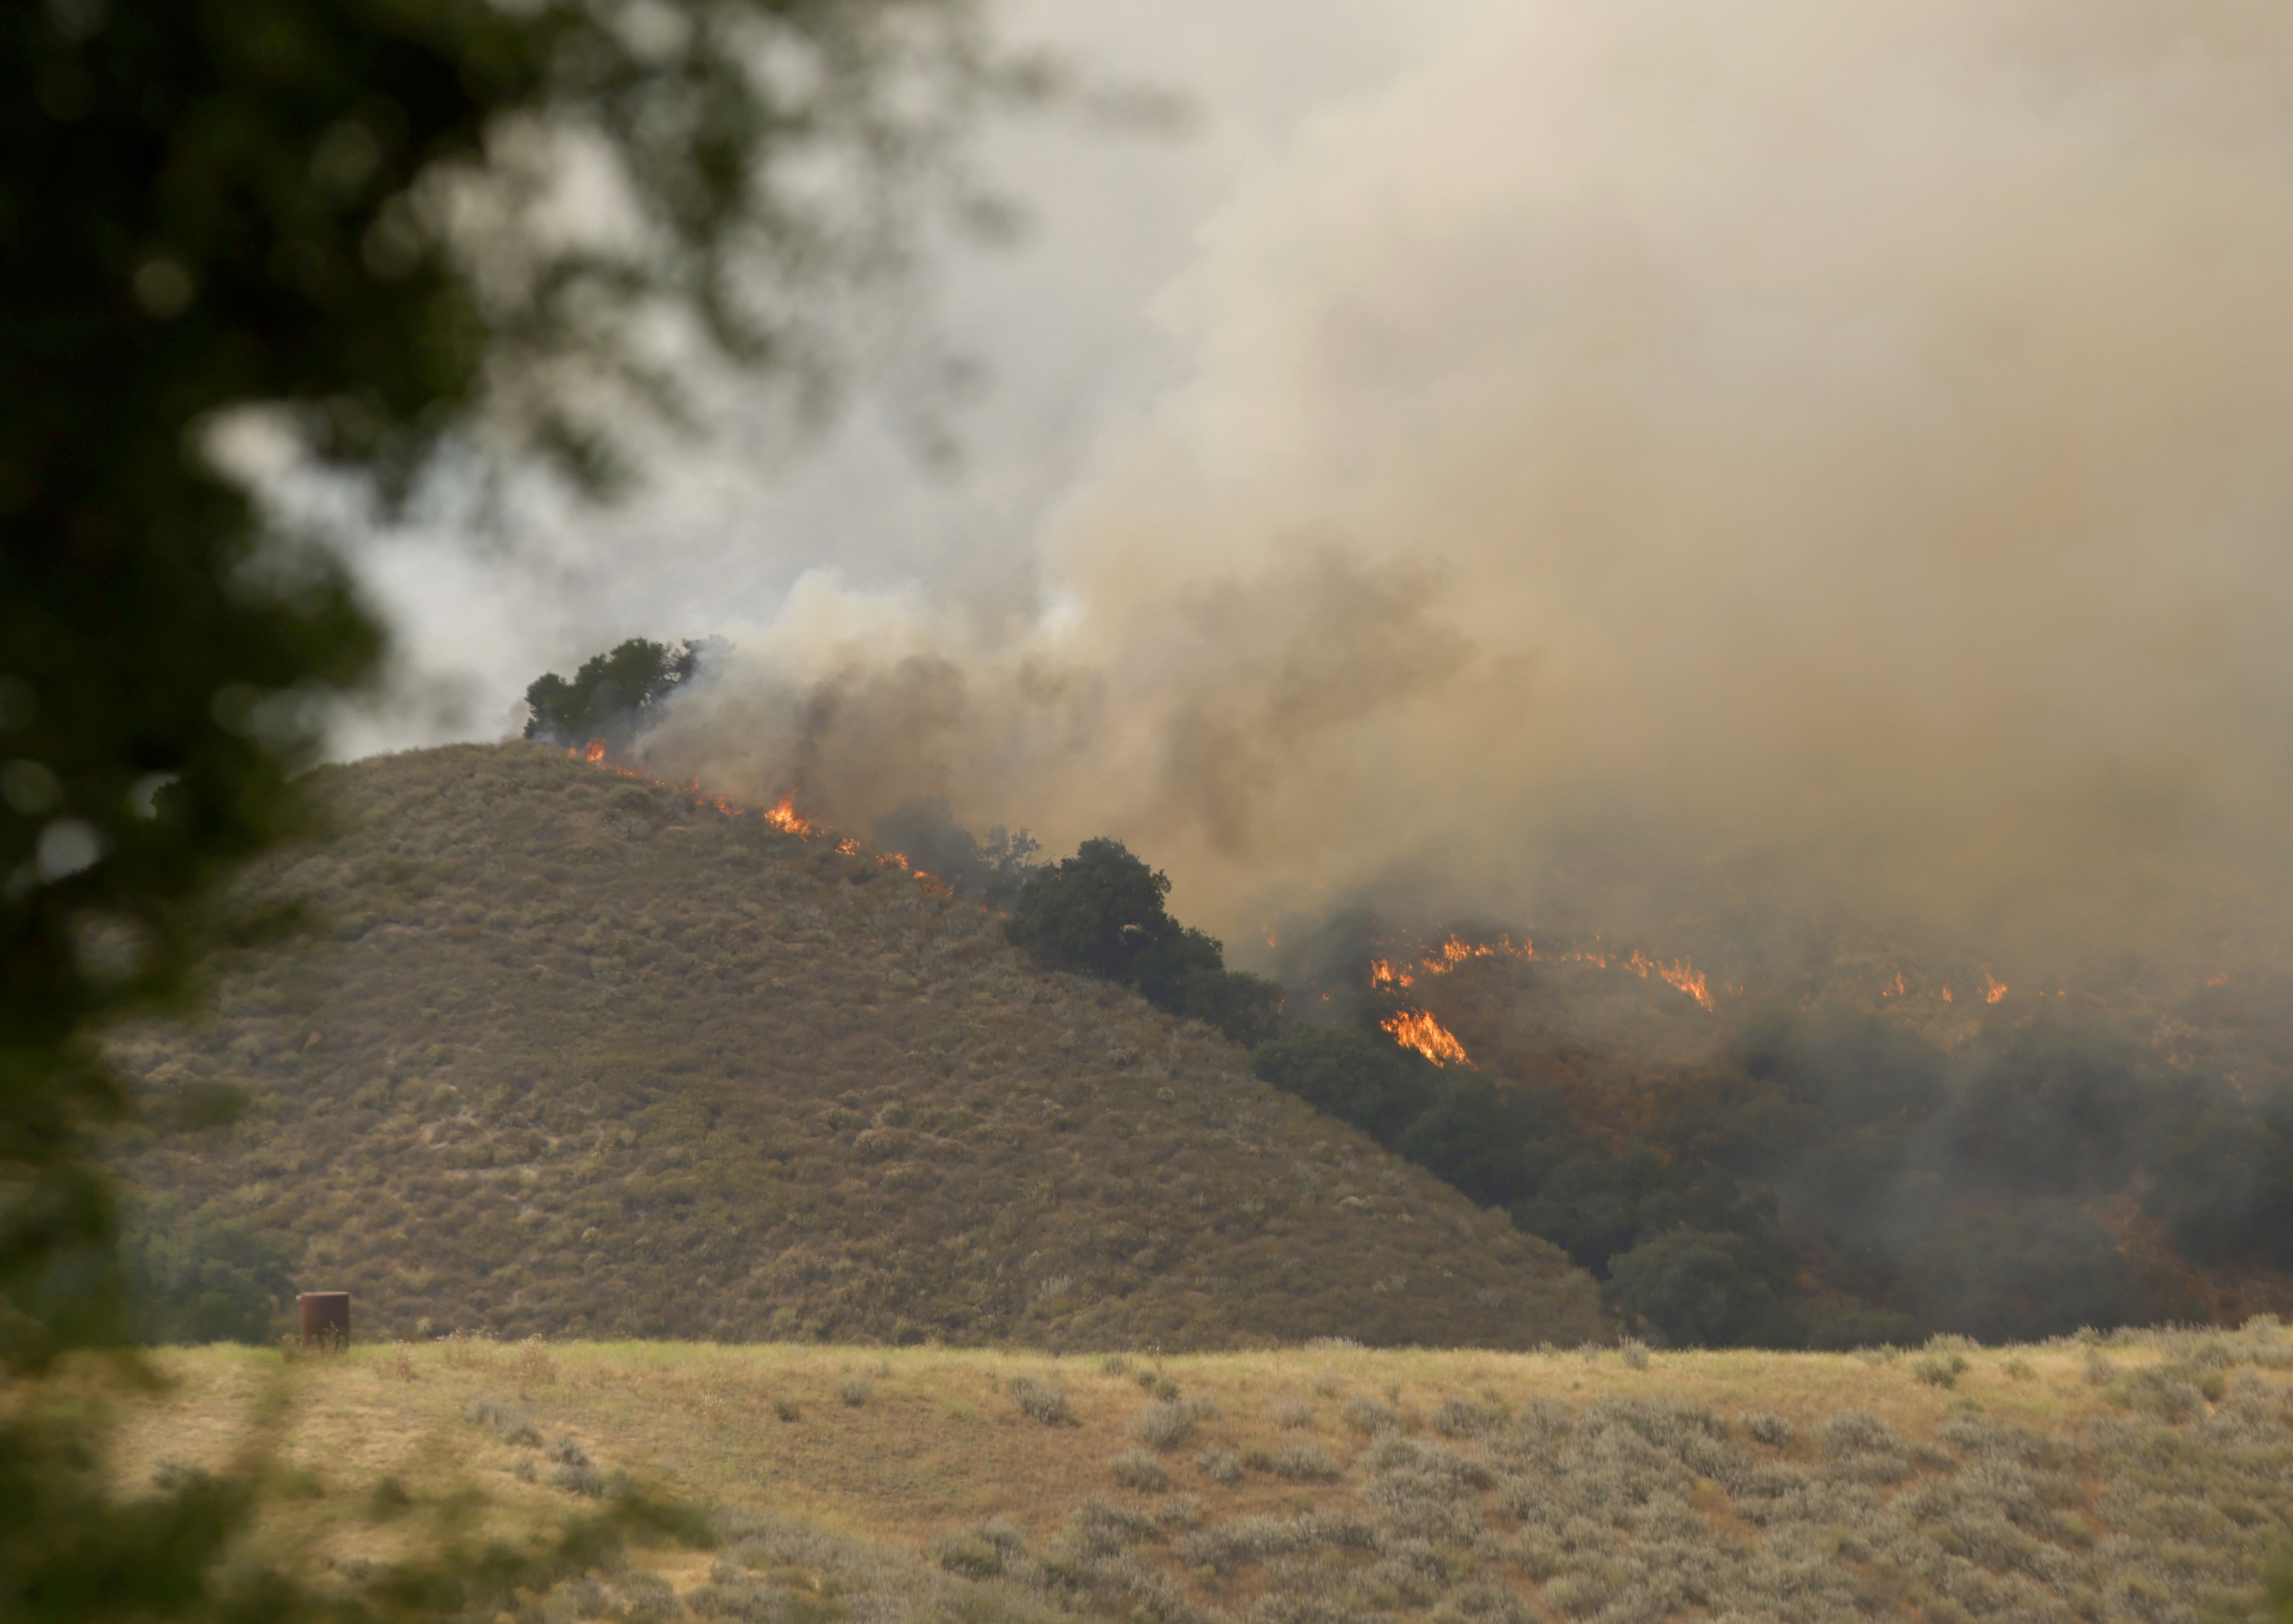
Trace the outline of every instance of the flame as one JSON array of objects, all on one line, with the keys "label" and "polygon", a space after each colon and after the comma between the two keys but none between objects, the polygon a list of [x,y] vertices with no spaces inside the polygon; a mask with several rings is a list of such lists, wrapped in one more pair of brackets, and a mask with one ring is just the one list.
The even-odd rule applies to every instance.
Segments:
[{"label": "flame", "polygon": [[[1596,949],[1574,950],[1558,955],[1559,962],[1583,964],[1604,970],[1613,967],[1627,968],[1645,980],[1654,976],[1689,997],[1706,1010],[1717,1010],[1707,975],[1686,957],[1667,961],[1651,957],[1637,949],[1626,956]],[[1503,956],[1538,962],[1541,958],[1532,938],[1515,945],[1508,933],[1493,942],[1467,942],[1452,933],[1443,942],[1422,952],[1416,964],[1427,974],[1440,976],[1476,959]],[[1373,987],[1411,987],[1414,977],[1387,958],[1371,960],[1369,970]]]},{"label": "flame", "polygon": [[1711,994],[1705,974],[1694,970],[1689,961],[1684,958],[1667,965],[1659,963],[1656,966],[1658,975],[1666,982],[1691,998],[1706,1011],[1716,1011],[1716,1002]]},{"label": "flame", "polygon": [[1942,999],[1947,1003],[1955,1002],[1952,991],[1946,988],[1941,990]]},{"label": "flame", "polygon": [[804,836],[813,833],[813,825],[795,811],[792,795],[784,795],[776,804],[761,814],[767,824],[784,832]]},{"label": "flame", "polygon": [[607,752],[607,745],[605,739],[600,739],[591,741],[587,747],[582,758],[591,764],[601,764],[604,762]]},{"label": "flame", "polygon": [[1908,990],[1906,980],[1902,973],[1899,969],[1890,982],[1883,988],[1881,995],[1883,998],[1905,996]]},{"label": "flame", "polygon": [[1415,978],[1406,971],[1397,971],[1388,959],[1372,960],[1369,968],[1372,985],[1375,987],[1396,986],[1405,988],[1414,986]]},{"label": "flame", "polygon": [[835,849],[839,854],[847,855],[857,854],[858,844],[855,838],[847,836],[838,842]]},{"label": "flame", "polygon": [[2231,979],[2230,974],[2224,971],[2209,976],[2204,983],[2208,988],[2227,985]]},{"label": "flame", "polygon": [[2007,993],[2008,988],[1992,976],[1986,966],[1982,971],[1986,1003],[1993,1005],[1998,1004]]},{"label": "flame", "polygon": [[1420,1053],[1438,1067],[1453,1063],[1471,1065],[1462,1044],[1426,1011],[1406,1011],[1398,1013],[1381,1024],[1399,1043]]}]

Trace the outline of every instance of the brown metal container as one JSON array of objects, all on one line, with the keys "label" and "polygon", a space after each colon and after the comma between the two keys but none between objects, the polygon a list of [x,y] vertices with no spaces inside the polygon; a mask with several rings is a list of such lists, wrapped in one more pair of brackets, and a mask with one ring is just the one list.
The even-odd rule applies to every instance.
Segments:
[{"label": "brown metal container", "polygon": [[350,1334],[350,1294],[346,1292],[304,1292],[298,1297],[301,1339],[305,1345],[340,1345],[347,1343]]}]

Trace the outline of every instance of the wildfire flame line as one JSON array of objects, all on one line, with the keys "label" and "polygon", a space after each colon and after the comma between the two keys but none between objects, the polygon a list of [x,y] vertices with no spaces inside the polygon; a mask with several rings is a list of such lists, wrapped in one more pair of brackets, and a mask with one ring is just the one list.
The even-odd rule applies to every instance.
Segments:
[{"label": "wildfire flame line", "polygon": [[[1595,949],[1576,949],[1544,960],[1531,939],[1516,945],[1507,934],[1492,942],[1467,942],[1454,934],[1422,954],[1415,964],[1428,974],[1445,975],[1464,964],[1488,957],[1510,957],[1529,961],[1577,963],[1605,970],[1613,966],[1630,970],[1644,980],[1656,977],[1684,994],[1707,1011],[1717,1010],[1707,976],[1686,957],[1668,961],[1651,957],[1636,949],[1625,956]],[[1414,975],[1389,958],[1370,961],[1372,986],[1408,988],[1414,985]]]},{"label": "wildfire flame line", "polygon": [[[785,794],[770,808],[750,808],[738,804],[730,797],[708,792],[696,779],[681,785],[654,778],[610,759],[608,742],[602,739],[567,749],[567,756],[614,774],[694,797],[697,804],[711,807],[727,819],[753,815],[774,828],[807,840],[819,832],[816,825],[797,811],[792,794]],[[944,890],[944,885],[934,875],[913,868],[903,853],[879,853],[875,860],[880,867],[895,867],[926,885]],[[858,854],[858,841],[849,836],[839,839],[834,849],[843,855]]]},{"label": "wildfire flame line", "polygon": [[1404,1046],[1413,1049],[1440,1067],[1454,1063],[1470,1067],[1471,1063],[1462,1043],[1428,1011],[1399,1011],[1381,1024],[1381,1028]]}]

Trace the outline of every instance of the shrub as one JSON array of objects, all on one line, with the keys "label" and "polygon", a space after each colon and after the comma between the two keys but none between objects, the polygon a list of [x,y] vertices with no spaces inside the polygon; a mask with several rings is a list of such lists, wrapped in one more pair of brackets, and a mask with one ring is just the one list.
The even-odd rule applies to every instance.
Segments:
[{"label": "shrub", "polygon": [[554,1384],[557,1376],[556,1366],[543,1338],[539,1336],[530,1336],[516,1344],[513,1356],[513,1369],[522,1394],[531,1386]]},{"label": "shrub", "polygon": [[1341,1419],[1348,1427],[1365,1436],[1399,1427],[1400,1417],[1394,1409],[1366,1397],[1358,1397],[1346,1403],[1341,1412]]},{"label": "shrub", "polygon": [[785,1423],[794,1423],[801,1418],[801,1405],[793,1394],[783,1392],[775,1395],[772,1402],[773,1410],[779,1419]]},{"label": "shrub", "polygon": [[590,1465],[589,1458],[578,1442],[569,1435],[562,1435],[543,1452],[547,1459],[568,1466],[581,1466]]},{"label": "shrub", "polygon": [[591,1498],[601,1497],[604,1491],[604,1480],[595,1467],[584,1462],[580,1464],[563,1464],[552,1467],[547,1481],[554,1486],[571,1492]]},{"label": "shrub", "polygon": [[512,1445],[538,1446],[540,1442],[539,1434],[524,1412],[494,1399],[482,1395],[472,1400],[463,1411],[464,1418],[472,1423],[490,1426],[499,1442]]},{"label": "shrub", "polygon": [[1955,1351],[1948,1353],[1927,1353],[1912,1359],[1909,1368],[1914,1378],[1925,1385],[1946,1389],[1954,1387],[1957,1378],[1969,1368],[1969,1362],[1964,1355]]},{"label": "shrub", "polygon": [[1169,1488],[1170,1479],[1167,1470],[1155,1455],[1144,1450],[1134,1448],[1122,1451],[1113,1458],[1109,1464],[1116,1482],[1123,1486],[1148,1492],[1160,1492]]},{"label": "shrub", "polygon": [[1745,1432],[1756,1442],[1772,1447],[1781,1448],[1789,1445],[1795,1436],[1795,1429],[1784,1418],[1772,1413],[1745,1410],[1739,1414],[1738,1420]]},{"label": "shrub", "polygon": [[1288,1445],[1274,1454],[1269,1467],[1275,1475],[1289,1481],[1325,1482],[1335,1480],[1341,1474],[1340,1464],[1326,1448],[1317,1442],[1308,1442]]},{"label": "shrub", "polygon": [[1446,1437],[1469,1437],[1480,1435],[1501,1426],[1508,1418],[1502,1406],[1493,1400],[1479,1402],[1452,1397],[1446,1398],[1427,1416],[1427,1423],[1436,1432]]},{"label": "shrub", "polygon": [[1324,1369],[1314,1378],[1312,1385],[1313,1390],[1317,1395],[1326,1399],[1335,1397],[1342,1391],[1344,1378],[1334,1369]]},{"label": "shrub", "polygon": [[974,1579],[988,1579],[1006,1574],[1017,1568],[1025,1554],[1025,1540],[1017,1529],[1002,1518],[996,1518],[943,1535],[932,1547],[932,1557],[943,1570]]},{"label": "shrub", "polygon": [[1892,1482],[1908,1474],[1908,1448],[1904,1439],[1875,1413],[1851,1407],[1837,1412],[1823,1428],[1823,1443],[1826,1453],[1846,1467],[1851,1476],[1869,1481]]},{"label": "shrub", "polygon": [[1205,1400],[1181,1401],[1167,1398],[1160,1399],[1142,1408],[1132,1418],[1129,1427],[1134,1436],[1155,1449],[1168,1449],[1182,1440],[1196,1422],[1215,1411]]},{"label": "shrub", "polygon": [[1007,1382],[1007,1393],[1019,1410],[1032,1418],[1048,1425],[1074,1424],[1074,1418],[1067,1393],[1057,1381],[1017,1375]]},{"label": "shrub", "polygon": [[1240,1457],[1230,1451],[1213,1446],[1203,1449],[1196,1458],[1196,1464],[1212,1481],[1223,1483],[1231,1483],[1239,1480],[1244,1473]]},{"label": "shrub", "polygon": [[867,1376],[856,1372],[845,1375],[838,1383],[837,1391],[839,1397],[847,1406],[856,1408],[864,1406],[872,1395],[873,1383]]},{"label": "shrub", "polygon": [[1650,1352],[1646,1344],[1637,1338],[1626,1337],[1619,1345],[1620,1356],[1627,1368],[1636,1371],[1648,1369],[1650,1360]]},{"label": "shrub", "polygon": [[1286,1396],[1276,1402],[1273,1411],[1277,1426],[1285,1430],[1298,1430],[1310,1427],[1314,1420],[1314,1411],[1311,1405],[1293,1396]]}]

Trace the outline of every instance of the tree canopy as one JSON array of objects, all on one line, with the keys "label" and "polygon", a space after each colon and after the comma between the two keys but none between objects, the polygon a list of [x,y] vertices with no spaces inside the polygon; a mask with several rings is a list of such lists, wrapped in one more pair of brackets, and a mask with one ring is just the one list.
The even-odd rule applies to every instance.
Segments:
[{"label": "tree canopy", "polygon": [[1245,1044],[1271,1034],[1279,1018],[1282,990],[1271,981],[1225,969],[1222,943],[1197,929],[1183,925],[1166,910],[1171,881],[1112,837],[1083,841],[1075,856],[1036,870],[1019,890],[1007,929],[1009,939],[1042,963],[1135,987],[1158,1007],[1205,1021]]},{"label": "tree canopy", "polygon": [[571,683],[555,673],[546,674],[530,685],[525,695],[530,713],[523,737],[570,747],[603,739],[616,755],[626,751],[635,736],[671,691],[691,679],[698,666],[701,645],[691,639],[675,646],[635,637],[582,663]]}]

